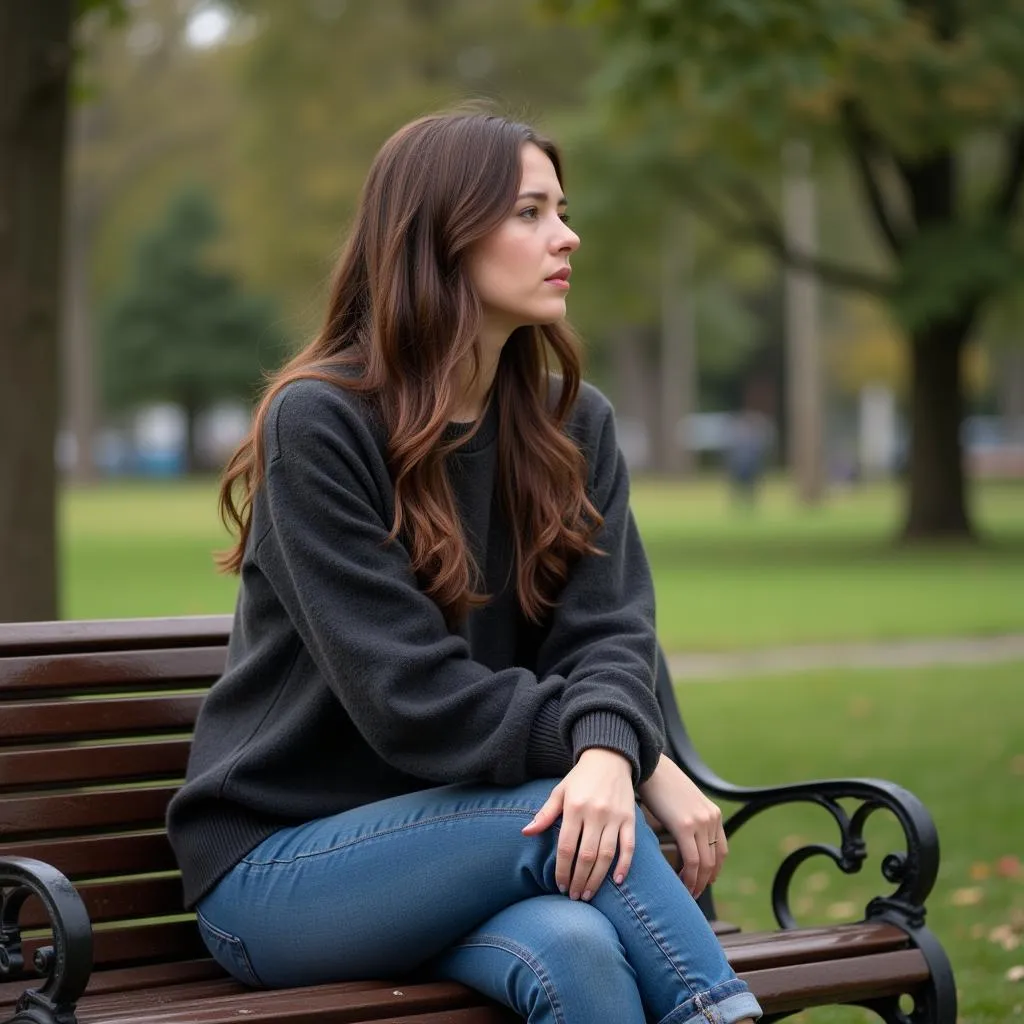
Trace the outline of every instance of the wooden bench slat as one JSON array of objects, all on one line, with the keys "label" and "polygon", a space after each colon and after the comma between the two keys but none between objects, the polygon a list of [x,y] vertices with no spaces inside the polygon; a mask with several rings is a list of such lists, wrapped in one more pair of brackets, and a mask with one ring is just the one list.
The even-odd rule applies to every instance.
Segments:
[{"label": "wooden bench slat", "polygon": [[[153,1003],[169,1009],[175,1004],[193,1003],[200,1000],[232,998],[242,1004],[253,991],[237,982],[222,972],[219,978],[147,990],[141,997],[147,999],[152,996]],[[140,993],[136,991],[128,991],[89,998],[88,1005],[92,1013],[102,1013],[104,1020],[116,1013],[130,1013],[136,1011],[140,1004]],[[394,984],[386,985],[378,979],[345,983],[341,987],[345,992],[354,994],[371,990],[394,989]]]},{"label": "wooden bench slat", "polygon": [[737,971],[745,971],[780,966],[805,960],[819,962],[907,948],[909,941],[907,934],[894,926],[882,923],[864,923],[823,928],[796,929],[786,932],[758,932],[719,936],[729,960]]},{"label": "wooden bench slat", "polygon": [[398,1017],[388,1017],[380,1020],[377,1024],[522,1024],[522,1019],[504,1008],[496,1005],[488,1005],[476,1007]]},{"label": "wooden bench slat", "polygon": [[[165,988],[187,992],[190,985],[197,985],[206,982],[231,985],[239,991],[244,991],[243,987],[228,977],[220,966],[210,958],[177,963],[162,964],[98,971],[91,976],[85,998],[92,999],[114,993],[155,990]],[[0,983],[0,1009],[12,1005],[26,987],[35,987],[40,983],[38,978],[29,983],[25,981]]]},{"label": "wooden bench slat", "polygon": [[98,744],[61,746],[53,745],[10,750],[0,749],[0,791],[37,788],[62,784],[93,785],[132,781],[182,780],[184,776],[191,740],[184,738],[154,738],[141,742],[109,742]]},{"label": "wooden bench slat", "polygon": [[[108,930],[94,930],[94,968],[100,970],[110,967],[123,967],[153,963],[173,963],[179,961],[202,959],[209,955],[193,920],[150,925],[138,925]],[[24,940],[25,963],[32,963],[31,958],[37,948],[47,945],[50,940],[44,936]]]},{"label": "wooden bench slat", "polygon": [[741,975],[750,987],[765,1013],[786,1012],[813,1006],[864,1000],[902,994],[926,982],[930,975],[922,953],[916,949],[849,958],[831,962],[825,967],[818,963],[798,964],[764,970],[746,972]]},{"label": "wooden bench slat", "polygon": [[104,650],[120,651],[161,647],[190,647],[200,645],[226,645],[232,622],[230,614],[164,617],[104,620],[78,620],[23,623],[0,623],[0,657],[48,655],[55,652],[76,652]]},{"label": "wooden bench slat", "polygon": [[0,750],[0,789],[64,783],[93,784],[135,780],[150,780],[184,777],[190,744],[188,739],[166,739],[140,743],[107,744],[100,746],[45,747],[26,750]]},{"label": "wooden bench slat", "polygon": [[[77,886],[77,890],[86,906],[92,924],[121,920],[181,915],[183,902],[182,885],[179,877],[130,879]],[[49,927],[50,921],[41,903],[32,897],[22,909],[20,921],[25,929]]]},{"label": "wooden bench slat", "polygon": [[178,682],[188,685],[215,680],[223,672],[226,652],[221,646],[203,646],[136,651],[56,654],[47,657],[31,656],[0,658],[0,696],[9,700],[9,693],[73,689],[85,692],[93,688],[100,689],[110,686],[136,685],[142,690],[155,685],[162,690]]},{"label": "wooden bench slat", "polygon": [[64,793],[12,798],[0,798],[0,834],[10,838],[36,836],[51,832],[69,833],[80,830],[95,832],[117,828],[157,827],[162,823],[168,802],[176,790],[174,786],[155,787],[85,793]]},{"label": "wooden bench slat", "polygon": [[[245,1021],[257,1022],[286,1019],[294,1024],[337,1024],[394,1018],[400,1020],[408,1015],[477,1006],[485,1002],[484,997],[457,983],[437,982],[353,991],[343,983],[304,988],[299,994],[294,990],[263,990],[246,992],[243,996],[228,996],[175,1005],[158,1014],[161,1024],[228,1024],[239,1019],[238,1008],[245,1007]],[[125,1024],[153,1019],[152,1007],[139,1006],[137,1000],[135,1008],[104,1013],[103,1020]],[[88,1021],[88,1016],[83,1014],[83,1024]]]},{"label": "wooden bench slat", "polygon": [[8,744],[111,737],[122,737],[135,733],[146,735],[166,731],[186,731],[192,728],[202,700],[202,694],[190,693],[147,697],[117,698],[75,701],[51,701],[14,704],[0,704],[0,716],[3,720],[3,738]]},{"label": "wooden bench slat", "polygon": [[56,866],[73,881],[85,878],[171,870],[177,870],[177,864],[165,832],[164,831],[112,836],[86,836],[0,844],[0,858],[10,856],[31,857]]}]

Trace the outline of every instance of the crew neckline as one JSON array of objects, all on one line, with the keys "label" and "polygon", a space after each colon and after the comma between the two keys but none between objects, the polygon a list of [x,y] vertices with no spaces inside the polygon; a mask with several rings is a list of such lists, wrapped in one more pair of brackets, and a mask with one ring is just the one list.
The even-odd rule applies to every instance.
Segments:
[{"label": "crew neckline", "polygon": [[[493,394],[489,400],[478,429],[475,434],[456,449],[456,454],[480,451],[489,446],[497,438],[498,426],[497,398]],[[443,436],[443,442],[455,441],[469,433],[472,429],[476,421],[448,421]]]}]

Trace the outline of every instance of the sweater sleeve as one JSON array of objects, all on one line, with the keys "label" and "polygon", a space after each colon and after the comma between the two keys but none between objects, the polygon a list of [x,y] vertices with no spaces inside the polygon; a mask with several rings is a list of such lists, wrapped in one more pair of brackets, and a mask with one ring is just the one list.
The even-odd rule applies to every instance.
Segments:
[{"label": "sweater sleeve", "polygon": [[[656,636],[654,591],[648,563],[630,506],[628,472],[617,443],[611,405],[592,388],[588,399],[596,405],[593,426],[584,426],[590,466],[588,476],[589,495],[605,521],[592,541],[604,554],[584,555],[573,567],[554,610],[548,632],[540,648],[536,668],[538,676],[566,679],[560,706],[560,725],[564,740],[577,756],[590,746],[614,746],[632,760],[635,780],[645,780],[653,771],[664,746],[664,725],[655,693]],[[614,745],[601,740],[612,729],[620,738]]]},{"label": "sweater sleeve", "polygon": [[406,773],[440,783],[478,780],[510,785],[559,769],[562,775],[572,764],[561,737],[557,702],[565,681],[554,673],[541,680],[528,669],[513,667],[495,672],[471,658],[467,641],[450,633],[437,605],[419,589],[405,546],[387,539],[390,530],[389,495],[382,495],[383,461],[365,424],[341,397],[324,398],[329,386],[291,386],[283,391],[266,419],[267,465],[256,511],[260,520],[254,560],[274,589],[321,674],[370,746],[387,762]]}]

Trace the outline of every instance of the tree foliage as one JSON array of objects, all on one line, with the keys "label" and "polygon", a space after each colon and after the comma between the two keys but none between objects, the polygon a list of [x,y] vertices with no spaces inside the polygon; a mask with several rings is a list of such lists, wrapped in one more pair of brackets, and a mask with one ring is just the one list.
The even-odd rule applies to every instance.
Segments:
[{"label": "tree foliage", "polygon": [[[969,534],[958,427],[963,405],[962,351],[984,312],[1018,285],[1024,271],[1024,249],[1020,213],[1024,155],[1024,0],[711,0],[696,5],[679,0],[548,0],[548,5],[602,24],[608,37],[607,62],[597,84],[610,129],[727,237],[763,245],[786,264],[816,273],[824,281],[873,294],[885,302],[911,338],[911,447],[906,534]],[[793,248],[761,179],[787,139],[811,139],[819,152],[842,154],[852,168],[881,249],[878,260],[857,264],[844,253],[819,256]]]},{"label": "tree foliage", "polygon": [[162,222],[140,240],[132,275],[110,303],[102,333],[107,400],[112,408],[123,409],[154,401],[175,402],[192,416],[216,401],[233,397],[250,401],[261,382],[264,370],[273,368],[283,353],[273,308],[265,298],[245,293],[232,273],[211,265],[206,255],[220,228],[212,202],[203,191],[191,187],[175,196]]}]

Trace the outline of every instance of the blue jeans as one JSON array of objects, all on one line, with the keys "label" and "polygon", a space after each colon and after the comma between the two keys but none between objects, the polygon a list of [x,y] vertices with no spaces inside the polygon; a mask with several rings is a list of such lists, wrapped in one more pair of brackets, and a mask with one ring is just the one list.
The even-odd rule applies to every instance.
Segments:
[{"label": "blue jeans", "polygon": [[512,1008],[531,1024],[647,1024],[728,1024],[761,1014],[756,1000],[732,970],[699,908],[660,852],[658,839],[638,812],[636,851],[624,884],[615,885],[610,873],[589,902],[573,901],[558,892],[554,878],[558,825],[539,836],[525,837],[520,832],[544,803],[557,780],[539,780],[514,788],[460,785],[426,790],[378,802],[275,833],[254,849],[203,898],[197,909],[200,930],[216,961],[243,983],[274,988],[407,974],[457,980]]}]

